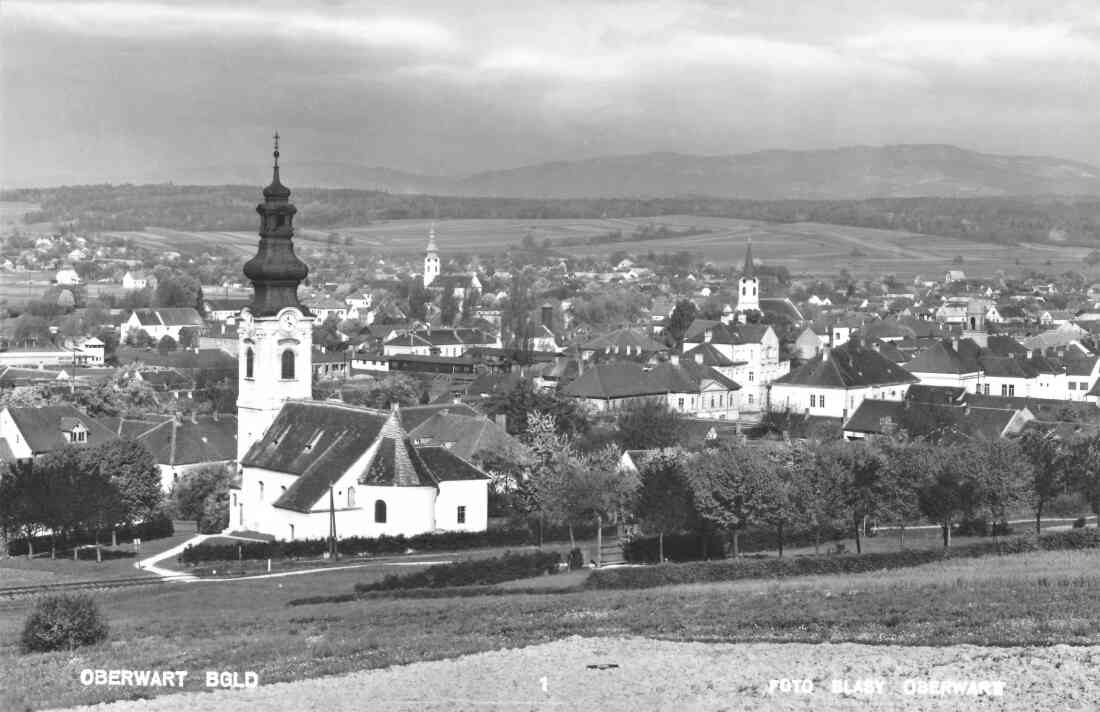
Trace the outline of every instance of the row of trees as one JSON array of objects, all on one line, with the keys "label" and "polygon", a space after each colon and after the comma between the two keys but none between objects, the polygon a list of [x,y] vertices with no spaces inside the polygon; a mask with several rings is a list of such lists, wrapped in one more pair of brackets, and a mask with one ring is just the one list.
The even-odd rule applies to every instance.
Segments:
[{"label": "row of trees", "polygon": [[729,444],[695,454],[669,448],[646,460],[632,508],[643,527],[654,534],[711,529],[730,533],[735,554],[739,552],[738,537],[748,526],[774,529],[781,555],[786,532],[793,528],[814,533],[816,542],[821,532],[836,529],[853,532],[859,553],[867,523],[874,520],[894,523],[903,542],[905,527],[923,521],[940,526],[945,547],[950,546],[952,529],[966,519],[1003,523],[1011,513],[1027,508],[1034,512],[1037,531],[1045,509],[1054,498],[1066,492],[1080,493],[1100,514],[1100,438],[1083,438],[1063,441],[1038,431],[1029,431],[1016,441],[961,438],[947,443],[898,436],[874,441],[805,443]]},{"label": "row of trees", "polygon": [[38,457],[32,464],[16,465],[0,474],[0,542],[5,553],[8,536],[20,534],[26,537],[33,553],[33,538],[41,532],[49,532],[51,543],[51,558],[56,554],[56,541],[69,539],[71,534],[80,531],[93,533],[98,547],[100,534],[117,526],[148,519],[161,504],[162,498],[159,468],[150,452],[141,444],[132,440],[118,439],[96,446],[67,445]]}]

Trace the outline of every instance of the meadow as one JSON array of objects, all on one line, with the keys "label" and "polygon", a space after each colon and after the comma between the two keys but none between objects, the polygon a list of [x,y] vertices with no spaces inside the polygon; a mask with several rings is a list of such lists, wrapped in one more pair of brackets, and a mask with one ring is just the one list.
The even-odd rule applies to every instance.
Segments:
[{"label": "meadow", "polygon": [[278,579],[179,584],[151,590],[96,593],[112,629],[107,643],[69,653],[21,655],[15,644],[30,601],[7,602],[0,612],[0,707],[72,705],[169,692],[80,685],[78,675],[83,668],[185,669],[197,674],[206,669],[257,671],[262,684],[376,668],[546,642],[576,635],[595,637],[640,636],[678,641],[731,642],[850,642],[904,645],[1094,645],[1100,643],[1100,600],[1093,594],[1100,581],[1100,550],[1044,552],[942,562],[890,572],[672,586],[657,589],[428,599],[379,599],[289,607],[290,599],[348,591],[365,576],[352,570]]}]

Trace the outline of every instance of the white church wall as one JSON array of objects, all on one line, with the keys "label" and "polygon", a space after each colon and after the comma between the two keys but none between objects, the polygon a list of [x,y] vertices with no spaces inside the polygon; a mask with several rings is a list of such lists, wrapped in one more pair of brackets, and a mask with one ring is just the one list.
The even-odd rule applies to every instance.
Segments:
[{"label": "white church wall", "polygon": [[[487,501],[488,497],[488,480],[460,480],[441,482],[439,489],[439,493],[435,503],[435,524],[438,529],[453,531],[485,531],[488,523]],[[458,522],[458,507],[464,507],[465,522]]]}]

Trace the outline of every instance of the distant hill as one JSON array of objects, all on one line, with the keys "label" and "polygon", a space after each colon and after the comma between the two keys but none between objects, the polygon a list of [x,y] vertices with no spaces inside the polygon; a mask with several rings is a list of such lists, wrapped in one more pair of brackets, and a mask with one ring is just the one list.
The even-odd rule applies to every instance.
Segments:
[{"label": "distant hill", "polygon": [[[484,197],[535,198],[667,197],[694,196],[763,200],[805,199],[814,200],[848,200],[907,197],[988,197],[1034,195],[1100,195],[1100,168],[1083,163],[1048,157],[992,155],[946,145],[899,145],[880,147],[861,146],[811,151],[773,150],[737,155],[708,156],[667,153],[599,157],[586,160],[544,163],[453,178],[428,176],[345,162],[306,162],[287,164],[295,186],[380,190],[392,193]],[[177,183],[253,183],[259,179],[255,166],[214,166],[186,171],[172,179]]]},{"label": "distant hill", "polygon": [[763,200],[801,199],[834,200],[899,197],[985,197],[1025,195],[1100,195],[1100,169],[1092,165],[1055,158],[984,154],[944,145],[900,145],[881,147],[853,147],[815,151],[773,150],[741,155],[702,156],[667,153],[592,158],[584,161],[548,163],[507,170],[482,173],[459,180],[455,190],[462,194],[480,196],[563,198],[627,196],[667,196],[692,195]]}]

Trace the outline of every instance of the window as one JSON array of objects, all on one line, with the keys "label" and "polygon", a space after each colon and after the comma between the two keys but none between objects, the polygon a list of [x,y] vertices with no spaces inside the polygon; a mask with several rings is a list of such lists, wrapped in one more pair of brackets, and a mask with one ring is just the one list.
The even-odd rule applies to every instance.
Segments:
[{"label": "window", "polygon": [[355,492],[354,487],[349,487],[347,491],[347,507],[351,508],[355,506]]},{"label": "window", "polygon": [[748,378],[749,382],[755,381],[754,380],[754,373],[750,371],[748,374]]},{"label": "window", "polygon": [[82,428],[78,428],[72,432],[73,440],[75,442],[82,443],[87,441],[87,431],[83,430]]},{"label": "window", "polygon": [[231,506],[236,509],[237,503],[237,495],[234,493],[231,498]]},{"label": "window", "polygon": [[259,499],[262,503],[264,495],[264,484],[262,481],[258,481],[258,487]]},{"label": "window", "polygon": [[724,407],[724,396],[719,394],[718,399],[718,407],[720,408]]},{"label": "window", "polygon": [[1075,382],[1070,381],[1068,385],[1070,391],[1071,390],[1072,391],[1077,390],[1077,386],[1076,382]]},{"label": "window", "polygon": [[982,390],[983,390],[983,394],[988,396],[990,392],[990,388],[988,383],[986,383],[985,385],[984,383]]},{"label": "window", "polygon": [[374,507],[374,521],[377,523],[386,523],[387,519],[386,503],[382,500],[376,500]]},{"label": "window", "polygon": [[1014,394],[1015,390],[1014,384],[1009,384],[1008,389],[1008,393],[1009,397],[1014,397],[1015,393]]},{"label": "window", "polygon": [[685,404],[685,400],[683,397],[679,397],[678,400],[678,409],[682,411],[683,409],[684,411]]},{"label": "window", "polygon": [[1088,389],[1088,387],[1087,382],[1080,382],[1079,385],[1079,389],[1083,391]]},{"label": "window", "polygon": [[254,377],[254,352],[252,348],[248,347],[245,353],[245,377],[250,379]]},{"label": "window", "polygon": [[825,406],[825,399],[824,394],[822,394],[818,396],[819,407],[824,408]]},{"label": "window", "polygon": [[748,397],[748,404],[750,404],[750,405],[754,403],[754,396],[751,394],[749,394]]},{"label": "window", "polygon": [[290,540],[294,540],[295,536],[295,525],[293,524],[289,524],[289,538]]},{"label": "window", "polygon": [[811,394],[810,397],[810,407],[816,407],[816,394]]},{"label": "window", "polygon": [[757,295],[757,288],[754,284],[752,291],[752,295],[755,296]]},{"label": "window", "polygon": [[462,524],[466,522],[466,506],[457,506],[457,523]]},{"label": "window", "polygon": [[293,350],[287,349],[282,353],[281,364],[281,378],[284,380],[293,380],[295,377],[295,356]]},{"label": "window", "polygon": [[283,227],[286,223],[286,216],[280,213],[276,218],[276,227],[279,228]]},{"label": "window", "polygon": [[713,409],[715,408],[715,399],[714,395],[710,395],[710,408]]}]

